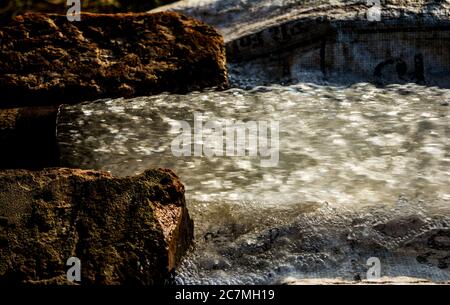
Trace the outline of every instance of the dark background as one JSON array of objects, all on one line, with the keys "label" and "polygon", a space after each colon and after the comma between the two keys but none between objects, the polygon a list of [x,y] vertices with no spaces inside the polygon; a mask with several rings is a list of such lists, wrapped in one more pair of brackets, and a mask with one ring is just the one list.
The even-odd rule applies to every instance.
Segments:
[{"label": "dark background", "polygon": [[[67,11],[67,0],[0,0],[0,22],[6,22],[15,16],[28,12],[41,12],[65,14]],[[82,12],[112,13],[125,12],[143,12],[159,6],[175,2],[175,0],[81,0]]]}]

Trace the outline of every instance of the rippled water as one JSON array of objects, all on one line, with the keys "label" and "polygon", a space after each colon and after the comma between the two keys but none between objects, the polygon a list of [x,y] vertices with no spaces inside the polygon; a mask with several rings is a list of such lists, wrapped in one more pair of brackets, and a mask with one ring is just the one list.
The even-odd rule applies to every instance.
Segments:
[{"label": "rippled water", "polygon": [[[273,283],[287,276],[308,277],[365,277],[365,259],[371,256],[382,257],[384,275],[409,275],[441,280],[450,279],[450,272],[446,262],[450,263],[450,234],[443,248],[429,250],[437,259],[419,264],[415,248],[406,243],[434,230],[447,229],[450,224],[450,182],[449,107],[450,91],[433,87],[423,87],[416,85],[394,85],[382,88],[363,83],[347,87],[320,86],[308,84],[285,86],[257,87],[251,90],[233,89],[223,92],[196,92],[186,95],[161,95],[130,99],[104,100],[94,103],[63,107],[59,118],[58,134],[63,161],[66,165],[107,170],[117,175],[131,175],[152,167],[168,167],[174,169],[186,186],[186,197],[196,228],[196,249],[190,253],[178,271],[177,281],[181,283]],[[275,167],[261,167],[261,157],[174,157],[170,145],[180,132],[177,121],[183,120],[193,125],[194,113],[202,114],[204,121],[222,122],[228,120],[279,122],[279,162]],[[376,225],[411,216],[419,217],[405,233],[393,236],[380,233]]]}]

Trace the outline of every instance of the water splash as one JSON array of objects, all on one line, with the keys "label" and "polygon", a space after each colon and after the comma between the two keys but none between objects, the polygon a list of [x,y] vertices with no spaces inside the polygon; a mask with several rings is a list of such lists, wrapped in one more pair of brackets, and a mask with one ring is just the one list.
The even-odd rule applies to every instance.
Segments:
[{"label": "water splash", "polygon": [[[190,253],[178,271],[177,281],[187,283],[273,283],[287,276],[365,278],[365,260],[373,255],[381,258],[384,275],[406,275],[447,281],[450,277],[448,265],[450,261],[449,211],[450,199],[448,184],[450,180],[449,108],[444,106],[450,95],[450,90],[409,84],[378,88],[370,84],[362,83],[348,87],[302,84],[287,86],[255,87],[251,90],[233,89],[223,92],[196,92],[186,95],[165,94],[131,99],[103,100],[93,103],[62,107],[59,119],[58,134],[63,163],[70,166],[108,170],[117,175],[132,175],[150,167],[169,167],[175,170],[185,184],[190,212],[196,224],[196,249]],[[280,161],[277,167],[261,168],[259,159],[254,157],[174,157],[171,152],[171,141],[180,133],[173,127],[176,120],[183,120],[192,123],[195,112],[200,112],[210,120],[233,119],[245,121],[275,120],[280,122]],[[439,240],[439,247],[433,247],[435,240]]]}]

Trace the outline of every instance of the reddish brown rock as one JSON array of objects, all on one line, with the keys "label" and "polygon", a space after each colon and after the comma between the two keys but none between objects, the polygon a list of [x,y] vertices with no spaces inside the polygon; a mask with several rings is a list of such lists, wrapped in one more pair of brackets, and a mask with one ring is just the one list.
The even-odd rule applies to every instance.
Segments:
[{"label": "reddish brown rock", "polygon": [[131,14],[83,14],[81,22],[69,22],[65,16],[32,13],[16,17],[13,21],[0,28],[0,90],[3,94],[0,98],[0,108],[12,107],[54,105],[106,98],[141,96],[167,91],[179,93],[211,87],[226,88],[227,82],[225,55],[223,38],[211,27],[199,21],[185,17],[176,13],[166,12],[153,14],[143,13]]},{"label": "reddish brown rock", "polygon": [[193,234],[193,225],[185,205],[184,187],[176,175],[168,169],[150,170],[136,177],[116,178],[107,173],[72,169],[47,169],[42,171],[9,170],[0,172],[0,282],[13,283],[66,283],[66,262],[69,257],[78,257],[81,261],[81,284],[117,284],[132,283],[145,285],[163,283],[191,243]]}]

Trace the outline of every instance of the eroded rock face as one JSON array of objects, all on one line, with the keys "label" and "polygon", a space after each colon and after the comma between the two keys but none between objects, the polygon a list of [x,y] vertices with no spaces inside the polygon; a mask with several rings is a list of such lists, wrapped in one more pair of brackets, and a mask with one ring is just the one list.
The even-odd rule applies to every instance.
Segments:
[{"label": "eroded rock face", "polygon": [[408,234],[412,230],[416,230],[420,228],[426,224],[423,219],[416,215],[408,215],[410,216],[401,217],[384,223],[378,224],[373,228],[381,233],[393,237],[400,237]]},{"label": "eroded rock face", "polygon": [[365,81],[375,82],[380,84],[416,82],[422,84],[450,87],[449,73],[450,59],[448,52],[450,31],[450,1],[405,1],[397,0],[383,1],[379,7],[372,7],[365,1],[324,0],[319,1],[297,0],[278,1],[260,0],[189,0],[156,9],[156,11],[169,10],[180,12],[204,21],[218,28],[225,38],[228,58],[230,62],[230,80],[239,84],[263,84],[297,82],[331,82],[343,84]]},{"label": "eroded rock face", "polygon": [[[182,13],[204,21],[216,27],[225,37],[227,43],[251,33],[273,26],[278,26],[282,23],[304,18],[315,17],[325,20],[367,20],[367,11],[374,6],[367,1],[350,0],[236,0],[183,0],[151,10],[155,12],[166,11],[173,11]],[[382,20],[384,16],[391,18],[398,17],[412,20],[432,16],[443,16],[447,13],[450,4],[449,0],[380,0]],[[423,15],[428,12],[429,16]]]},{"label": "eroded rock face", "polygon": [[78,257],[81,261],[81,284],[121,284],[130,283],[147,285],[163,283],[192,242],[193,226],[185,206],[184,187],[175,174],[167,169],[150,170],[136,177],[116,178],[105,172],[63,169],[48,169],[37,172],[14,170],[0,172],[0,282],[15,283],[66,283],[66,262],[69,257]]},{"label": "eroded rock face", "polygon": [[178,14],[169,12],[153,14],[144,13],[107,15],[103,14],[83,14],[81,22],[69,22],[65,16],[41,14],[28,14],[16,17],[12,22],[0,29],[1,46],[0,51],[0,90],[2,94],[0,107],[14,107],[48,105],[58,105],[64,103],[73,103],[105,97],[112,97],[148,95],[164,91],[183,92],[210,87],[226,88],[227,84],[225,57],[223,38],[211,27]]},{"label": "eroded rock face", "polygon": [[449,268],[450,264],[450,229],[436,229],[424,233],[412,239],[405,242],[404,247],[409,251],[417,255],[417,259],[420,263],[427,264],[433,264],[438,266],[439,268],[444,269]]}]

